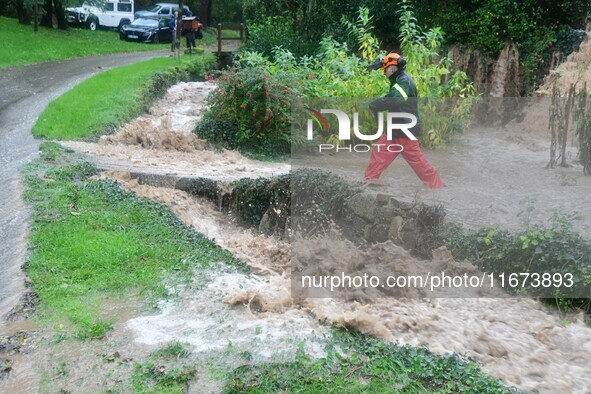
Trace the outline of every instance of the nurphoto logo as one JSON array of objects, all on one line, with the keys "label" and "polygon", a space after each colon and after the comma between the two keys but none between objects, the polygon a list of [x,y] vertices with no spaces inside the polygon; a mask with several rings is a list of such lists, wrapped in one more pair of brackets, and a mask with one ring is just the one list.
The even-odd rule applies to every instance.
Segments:
[{"label": "nurphoto logo", "polygon": [[[330,126],[323,114],[331,114],[335,116],[338,123],[338,141],[350,141],[352,136],[352,129],[354,135],[358,140],[365,141],[375,141],[382,137],[385,129],[388,140],[392,140],[394,130],[400,130],[411,140],[418,140],[409,129],[417,125],[417,118],[414,114],[402,112],[387,112],[384,117],[384,112],[377,113],[378,121],[378,128],[376,132],[372,134],[365,134],[360,131],[359,123],[359,112],[352,112],[353,123],[348,114],[343,111],[335,109],[321,109],[318,111],[307,106],[304,108],[311,114],[312,118],[307,120],[307,140],[314,140],[314,123],[321,131],[330,132]],[[338,144],[323,143],[319,145],[319,152],[337,152],[341,151],[354,152],[368,152],[373,147],[369,144],[354,144],[342,146]],[[404,146],[397,144],[375,144],[377,150],[383,149],[392,152],[402,152]]]}]

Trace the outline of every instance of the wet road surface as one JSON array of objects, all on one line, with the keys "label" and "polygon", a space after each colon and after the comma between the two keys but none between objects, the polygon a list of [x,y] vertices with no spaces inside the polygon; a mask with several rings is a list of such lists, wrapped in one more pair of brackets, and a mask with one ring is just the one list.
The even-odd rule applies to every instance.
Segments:
[{"label": "wet road surface", "polygon": [[50,102],[85,79],[108,69],[157,57],[168,56],[167,50],[121,54],[52,62],[0,70],[0,306],[0,322],[18,301],[24,289],[24,275],[21,268],[26,259],[28,226],[30,217],[30,211],[22,199],[23,186],[18,172],[23,165],[36,158],[40,141],[32,137],[31,130],[38,117]]}]

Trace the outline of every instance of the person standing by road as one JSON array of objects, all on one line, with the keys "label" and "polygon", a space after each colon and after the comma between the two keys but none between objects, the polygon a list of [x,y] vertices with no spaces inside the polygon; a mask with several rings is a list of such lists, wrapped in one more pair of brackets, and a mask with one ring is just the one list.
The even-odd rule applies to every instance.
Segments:
[{"label": "person standing by road", "polygon": [[[424,184],[429,188],[438,189],[445,187],[437,172],[421,151],[418,140],[411,139],[401,130],[393,130],[392,139],[388,141],[388,136],[385,132],[380,139],[373,145],[369,164],[364,175],[364,181],[369,184],[375,184],[383,172],[400,153]],[[370,110],[375,114],[384,111],[412,114],[418,120],[416,125],[407,129],[418,139],[420,132],[420,128],[418,108],[418,94],[415,82],[405,70],[406,60],[395,52],[391,52],[368,67],[368,69],[381,69],[390,81],[390,92],[383,97],[377,99],[370,103]],[[392,123],[397,124],[408,123],[408,119],[394,119]]]},{"label": "person standing by road", "polygon": [[[186,30],[187,38],[187,49],[196,48],[198,47],[195,43],[195,37],[199,39],[203,39],[203,34],[202,30],[203,26],[200,21],[198,16],[196,17],[187,18]],[[183,21],[183,29],[185,27]]]},{"label": "person standing by road", "polygon": [[[199,23],[195,17],[192,18],[187,20],[186,27],[186,43],[187,49],[196,48],[196,45],[195,40],[196,34],[199,29]],[[183,28],[185,27],[184,25]]]},{"label": "person standing by road", "polygon": [[176,46],[177,40],[176,29],[177,25],[178,11],[175,11],[174,14],[173,19],[172,17],[169,21],[169,27],[172,33],[171,53],[172,52],[174,52]]}]

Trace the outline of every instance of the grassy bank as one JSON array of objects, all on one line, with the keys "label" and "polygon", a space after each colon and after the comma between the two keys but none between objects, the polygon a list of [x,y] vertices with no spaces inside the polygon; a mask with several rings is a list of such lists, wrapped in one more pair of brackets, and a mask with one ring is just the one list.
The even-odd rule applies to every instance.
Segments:
[{"label": "grassy bank", "polygon": [[53,139],[82,139],[97,136],[111,132],[120,125],[129,121],[147,109],[154,99],[162,96],[170,85],[182,80],[188,80],[191,75],[199,75],[215,66],[215,60],[212,54],[207,53],[202,55],[184,56],[179,60],[172,58],[158,58],[143,62],[107,71],[85,81],[49,104],[33,128],[33,134],[37,137]]},{"label": "grassy bank", "polygon": [[[121,41],[117,31],[109,30],[90,31],[85,29],[72,28],[65,31],[40,27],[36,34],[33,30],[33,26],[20,25],[17,20],[0,16],[0,62],[0,68],[16,66],[50,61],[115,53],[146,51],[170,48],[170,44],[149,44]],[[217,36],[215,30],[209,29],[204,33],[204,40],[197,42],[202,45],[214,45],[217,41]],[[226,36],[234,36],[235,32],[225,32]]]},{"label": "grassy bank", "polygon": [[100,320],[101,301],[107,298],[119,298],[131,294],[138,294],[147,299],[159,299],[166,296],[165,282],[191,280],[195,267],[214,266],[220,263],[232,265],[238,264],[230,253],[221,249],[205,238],[189,229],[168,209],[150,200],[140,199],[124,191],[113,181],[88,179],[97,172],[93,167],[86,163],[55,166],[62,156],[62,149],[56,144],[48,142],[42,145],[42,160],[28,166],[23,173],[27,188],[25,198],[34,210],[30,239],[31,254],[26,269],[39,299],[38,317],[63,329],[66,334],[82,338],[100,338],[110,327],[113,322]]},{"label": "grassy bank", "polygon": [[278,392],[327,393],[433,393],[492,393],[499,394],[516,392],[496,380],[485,375],[476,363],[464,361],[456,355],[442,357],[434,355],[426,349],[395,345],[366,335],[344,331],[336,331],[327,348],[327,358],[315,360],[303,354],[298,355],[295,361],[286,363],[270,363],[259,365],[245,365],[234,370],[226,388],[226,393],[274,393]]}]

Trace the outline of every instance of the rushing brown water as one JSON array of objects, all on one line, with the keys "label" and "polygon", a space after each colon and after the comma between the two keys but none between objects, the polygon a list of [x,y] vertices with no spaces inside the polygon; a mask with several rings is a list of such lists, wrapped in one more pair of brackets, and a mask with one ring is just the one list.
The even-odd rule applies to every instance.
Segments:
[{"label": "rushing brown water", "polygon": [[[488,373],[529,392],[588,392],[591,388],[591,380],[587,377],[591,371],[591,330],[586,326],[583,315],[560,317],[556,312],[535,301],[503,298],[374,299],[362,303],[340,299],[316,298],[295,301],[291,298],[288,260],[285,253],[291,248],[289,244],[235,227],[230,219],[220,214],[212,204],[180,191],[150,187],[132,181],[125,183],[126,187],[142,196],[155,199],[170,206],[184,221],[215,240],[249,265],[256,274],[252,277],[236,274],[223,274],[214,279],[208,290],[225,302],[244,306],[241,312],[234,311],[232,326],[246,327],[242,341],[248,341],[249,327],[265,324],[266,330],[271,330],[267,319],[273,321],[284,319],[300,333],[312,333],[319,328],[302,311],[309,311],[319,320],[325,320],[340,326],[352,327],[386,339],[416,346],[428,345],[431,350],[440,354],[456,352],[476,358]],[[198,349],[209,349],[222,346],[225,336],[214,339],[208,331],[217,326],[211,315],[203,316],[195,311],[209,311],[202,296],[188,296],[177,305],[168,307],[161,314],[129,320],[128,325],[138,343],[163,344],[175,338],[192,343]],[[346,265],[355,254],[349,243],[337,238],[318,239],[316,257],[321,260],[337,259]],[[396,255],[408,266],[423,264],[393,244],[386,250],[391,256]],[[294,333],[278,324],[277,335]],[[240,342],[234,331],[228,337]],[[243,318],[255,321],[245,325]]]},{"label": "rushing brown water", "polygon": [[[317,321],[327,321],[339,326],[352,327],[388,340],[416,346],[426,345],[437,354],[456,352],[478,359],[487,373],[528,392],[585,393],[591,390],[591,333],[582,315],[563,316],[535,301],[503,298],[376,298],[359,296],[352,299],[314,298],[293,299],[291,295],[290,269],[292,244],[237,227],[231,218],[219,212],[213,204],[180,191],[141,185],[130,179],[127,170],[135,166],[157,168],[162,173],[182,171],[177,161],[182,153],[153,141],[178,141],[166,132],[146,145],[140,137],[136,142],[154,149],[130,145],[127,138],[122,146],[117,135],[111,140],[91,146],[68,143],[67,146],[98,154],[117,151],[115,159],[132,163],[104,175],[118,180],[129,190],[167,205],[184,221],[248,264],[253,274],[213,273],[206,285],[194,288],[175,287],[170,290],[178,295],[178,302],[161,304],[160,312],[145,316],[125,318],[116,328],[112,338],[120,336],[129,352],[158,347],[175,340],[188,343],[198,352],[213,355],[231,347],[252,352],[255,359],[264,360],[283,354],[287,357],[295,350],[294,341],[304,341],[307,353],[322,357],[323,336],[327,331]],[[546,161],[543,151],[547,143],[537,134],[515,136],[508,132],[481,129],[468,131],[461,140],[448,148],[427,154],[445,178],[448,188],[438,192],[424,191],[400,159],[385,174],[389,183],[383,189],[403,198],[442,202],[454,220],[473,226],[496,224],[511,228],[520,226],[519,200],[536,196],[542,209],[540,215],[532,214],[531,220],[546,221],[550,207],[581,210],[587,216],[588,208],[581,201],[591,191],[585,179],[572,168],[553,172],[541,169]],[[288,169],[243,160],[237,153],[207,151],[192,139],[188,151],[195,157],[188,172],[194,174],[208,174],[219,179],[234,179],[225,173],[238,163],[252,176],[265,176]],[[318,239],[310,247],[317,260],[337,260],[342,264],[359,264],[359,252],[337,235]],[[437,253],[432,261],[419,261],[394,244],[384,244],[366,252],[384,260],[384,254],[408,269],[425,264],[456,264],[444,250]],[[341,168],[344,176],[361,175],[367,158],[344,160],[336,156],[327,158],[327,166]],[[555,193],[561,179],[572,179],[563,186],[565,193]],[[504,146],[507,151],[497,152],[490,148]],[[200,392],[201,387],[191,387],[191,392]],[[583,223],[581,231],[590,229]]]}]

